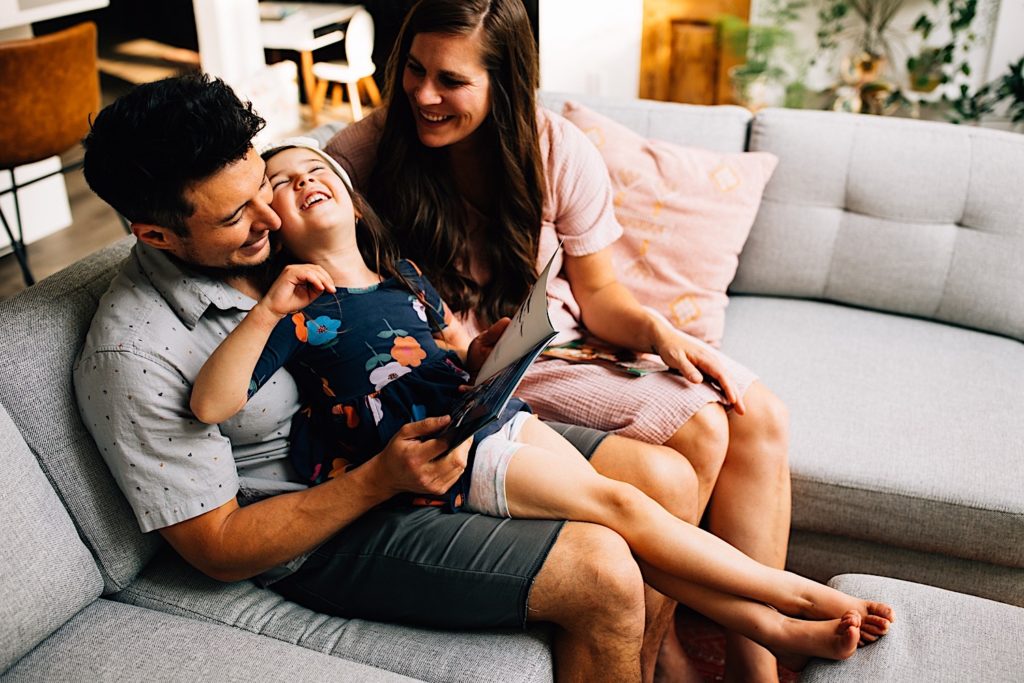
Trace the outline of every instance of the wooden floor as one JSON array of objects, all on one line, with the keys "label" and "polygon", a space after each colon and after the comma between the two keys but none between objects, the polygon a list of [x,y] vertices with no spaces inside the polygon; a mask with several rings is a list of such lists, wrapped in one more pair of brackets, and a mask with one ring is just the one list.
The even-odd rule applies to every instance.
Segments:
[{"label": "wooden floor", "polygon": [[[37,281],[127,235],[116,213],[89,189],[80,169],[65,175],[73,222],[69,227],[28,245],[27,249],[30,266]],[[12,253],[0,258],[0,300],[8,298],[23,290],[25,286],[19,266]],[[334,120],[343,121],[351,120],[347,104],[336,110],[329,109],[321,114],[321,123]],[[82,152],[80,148],[64,156],[65,163],[81,157]]]}]

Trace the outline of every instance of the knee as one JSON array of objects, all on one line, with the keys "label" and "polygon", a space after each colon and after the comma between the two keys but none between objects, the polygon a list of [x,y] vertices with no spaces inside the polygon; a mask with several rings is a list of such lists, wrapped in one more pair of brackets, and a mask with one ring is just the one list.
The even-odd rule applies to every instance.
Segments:
[{"label": "knee", "polygon": [[617,534],[604,526],[588,524],[574,524],[576,541],[573,551],[577,559],[575,566],[575,578],[579,586],[584,587],[584,594],[578,597],[580,603],[575,613],[582,627],[593,632],[613,633],[642,640],[645,616],[644,581],[638,565],[625,541]]},{"label": "knee", "polygon": [[789,411],[784,402],[773,393],[764,387],[759,387],[758,391],[750,391],[750,399],[746,404],[746,413],[735,421],[733,436],[734,445],[745,444],[743,448],[734,449],[740,461],[746,455],[751,464],[767,469],[788,473]]},{"label": "knee", "polygon": [[698,477],[691,462],[670,447],[649,445],[646,449],[643,457],[638,466],[637,481],[633,482],[638,488],[675,516],[691,524],[696,524],[698,520],[699,498],[699,486]]},{"label": "knee", "polygon": [[713,484],[724,463],[730,442],[730,429],[729,420],[723,406],[717,403],[707,405],[689,419],[666,444],[683,455],[691,464],[699,481],[705,485]]}]

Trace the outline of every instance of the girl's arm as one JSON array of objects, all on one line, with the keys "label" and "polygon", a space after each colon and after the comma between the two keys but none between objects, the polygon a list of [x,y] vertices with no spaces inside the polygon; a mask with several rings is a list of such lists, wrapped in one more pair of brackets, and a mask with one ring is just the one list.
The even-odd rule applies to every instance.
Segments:
[{"label": "girl's arm", "polygon": [[565,256],[565,269],[573,294],[580,306],[584,325],[595,335],[611,343],[638,351],[658,353],[667,365],[679,371],[684,377],[693,382],[703,382],[702,373],[706,373],[718,383],[727,399],[739,414],[743,414],[744,407],[732,381],[715,355],[709,352],[691,337],[679,331],[640,305],[631,292],[618,281],[614,273],[610,249],[606,247],[598,252],[582,257]]},{"label": "girl's arm", "polygon": [[192,411],[200,421],[210,424],[220,423],[237,413],[248,401],[248,391],[253,372],[270,335],[283,317],[308,305],[324,291],[335,292],[333,281],[324,269],[319,266],[305,264],[287,266],[265,295],[250,311],[241,322],[216,349],[201,369],[194,382],[190,403]]}]

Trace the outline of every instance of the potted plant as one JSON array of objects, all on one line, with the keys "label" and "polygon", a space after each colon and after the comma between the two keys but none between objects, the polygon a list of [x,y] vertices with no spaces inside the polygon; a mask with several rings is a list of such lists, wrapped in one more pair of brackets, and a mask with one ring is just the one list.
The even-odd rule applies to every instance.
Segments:
[{"label": "potted plant", "polygon": [[795,37],[783,24],[797,19],[799,10],[806,6],[808,0],[770,0],[763,12],[765,23],[752,23],[733,15],[720,15],[715,21],[725,47],[734,55],[746,61],[729,69],[729,76],[737,101],[755,111],[768,106],[782,106],[787,103],[787,96],[793,96],[801,91],[799,80],[793,73],[799,60],[795,56]]}]

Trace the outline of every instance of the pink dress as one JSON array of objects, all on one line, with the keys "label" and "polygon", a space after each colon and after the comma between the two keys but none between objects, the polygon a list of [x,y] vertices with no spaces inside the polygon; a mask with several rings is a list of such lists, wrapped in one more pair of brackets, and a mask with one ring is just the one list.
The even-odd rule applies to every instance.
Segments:
[{"label": "pink dress", "polygon": [[[635,377],[600,366],[545,359],[534,363],[517,392],[542,418],[586,426],[654,443],[664,443],[691,417],[708,403],[724,401],[721,392],[709,383],[694,384],[677,375],[660,373]],[[542,268],[562,240],[565,253],[575,257],[592,254],[611,245],[623,232],[613,212],[611,184],[604,163],[595,147],[575,126],[559,115],[542,108],[538,110],[541,150],[546,182],[538,262]],[[340,131],[326,146],[326,150],[348,170],[357,189],[364,191],[375,161],[384,111],[379,109],[367,118]],[[557,255],[551,271],[560,274],[548,283],[549,316],[559,334],[555,344],[580,337],[581,312],[561,269],[562,257]],[[757,377],[748,369],[708,346],[721,360],[742,395]],[[486,217],[470,208],[470,215],[478,220],[471,233],[482,239],[487,233]],[[468,264],[472,278],[485,283],[491,275],[480,262]],[[463,318],[471,336],[480,330],[472,312]]]}]

